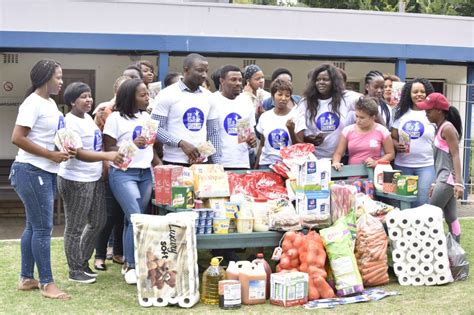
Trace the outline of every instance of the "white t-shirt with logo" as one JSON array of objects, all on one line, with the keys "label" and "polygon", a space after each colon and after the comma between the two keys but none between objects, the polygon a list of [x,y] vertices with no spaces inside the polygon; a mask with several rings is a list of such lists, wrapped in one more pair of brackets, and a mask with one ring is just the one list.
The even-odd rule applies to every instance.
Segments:
[{"label": "white t-shirt with logo", "polygon": [[[30,128],[27,138],[34,143],[50,151],[55,151],[54,138],[57,130],[64,128],[65,124],[63,115],[58,109],[54,100],[50,98],[47,100],[33,92],[23,102],[20,106],[16,122],[16,125]],[[29,153],[20,148],[16,157],[16,161],[24,163],[28,163],[51,173],[57,173],[59,169],[59,164],[53,161],[43,157]]]},{"label": "white t-shirt with logo", "polygon": [[429,122],[429,121],[424,110],[414,110],[410,109],[401,117],[394,121],[392,128],[398,129],[398,135],[401,129],[410,135],[410,153],[396,153],[395,162],[396,165],[407,167],[424,167],[434,165],[433,148],[433,144],[435,133],[435,128],[433,124]]},{"label": "white t-shirt with logo", "polygon": [[[136,138],[141,135],[144,123],[147,119],[150,119],[150,115],[147,112],[143,111],[135,113],[136,118],[122,117],[119,112],[114,112],[109,115],[106,121],[104,128],[103,133],[117,140],[117,146],[119,146],[127,140],[133,141]],[[128,167],[129,168],[136,168],[143,169],[150,168],[153,157],[153,145],[148,145],[144,148],[137,148],[136,153]],[[117,168],[115,164],[111,162],[110,165]]]},{"label": "white t-shirt with logo", "polygon": [[253,131],[255,124],[255,118],[252,103],[243,98],[228,99],[220,93],[214,93],[210,98],[210,105],[218,110],[219,122],[219,134],[222,144],[222,152],[221,163],[224,167],[235,168],[250,168],[249,156],[247,143],[238,143],[237,121],[241,119],[249,119],[251,130]]},{"label": "white t-shirt with logo", "polygon": [[[152,114],[167,117],[167,125],[165,129],[173,136],[181,140],[184,140],[196,146],[201,143],[207,141],[207,121],[218,118],[217,110],[209,104],[209,97],[213,94],[207,90],[202,88],[199,92],[194,93],[187,90],[181,90],[178,82],[160,91],[156,99],[156,104]],[[189,159],[181,148],[164,144],[164,153],[163,160],[168,162],[183,163],[189,163]]]},{"label": "white t-shirt with logo", "polygon": [[259,165],[269,165],[279,161],[281,161],[280,153],[280,149],[292,145],[291,139],[286,124],[289,119],[294,117],[297,112],[295,107],[286,115],[282,116],[275,114],[274,109],[265,112],[261,115],[256,128],[258,132],[264,136],[265,141],[259,161]]},{"label": "white t-shirt with logo", "polygon": [[[102,134],[92,118],[88,113],[84,114],[84,118],[81,118],[71,113],[68,113],[65,118],[67,129],[75,131],[80,137],[81,143],[78,144],[78,148],[85,150],[98,152],[102,151]],[[102,174],[102,161],[96,162],[85,162],[73,157],[67,161],[60,164],[58,175],[68,180],[82,182],[93,182],[99,180]]]},{"label": "white t-shirt with logo", "polygon": [[323,134],[325,135],[324,141],[316,148],[315,155],[319,158],[332,158],[334,152],[339,141],[341,133],[346,125],[350,124],[351,117],[350,112],[354,111],[355,105],[360,98],[360,94],[352,92],[345,92],[339,107],[339,116],[332,111],[331,98],[324,100],[319,100],[319,105],[316,118],[312,121],[309,121],[309,113],[307,110],[307,104],[306,99],[301,100],[298,107],[298,117],[295,124],[295,134],[305,129],[305,136]]}]

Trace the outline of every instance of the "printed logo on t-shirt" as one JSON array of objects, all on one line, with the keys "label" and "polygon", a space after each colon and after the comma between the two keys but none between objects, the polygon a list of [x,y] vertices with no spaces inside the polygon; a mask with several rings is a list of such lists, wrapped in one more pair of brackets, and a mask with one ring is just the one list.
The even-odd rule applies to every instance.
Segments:
[{"label": "printed logo on t-shirt", "polygon": [[282,129],[276,129],[272,131],[271,131],[268,136],[268,140],[271,147],[277,150],[281,150],[280,149],[288,146],[289,142],[289,136],[286,130]]},{"label": "printed logo on t-shirt", "polygon": [[100,130],[95,130],[94,134],[94,138],[93,147],[96,152],[102,151],[102,134]]},{"label": "printed logo on t-shirt", "polygon": [[[142,132],[142,126],[136,126],[133,131],[132,138],[132,140],[134,140],[139,136],[141,136]],[[146,147],[139,147],[139,149],[143,149]]]},{"label": "printed logo on t-shirt", "polygon": [[316,120],[316,124],[317,128],[323,132],[332,132],[336,130],[339,126],[340,121],[339,117],[335,114],[331,112],[326,112],[318,116]]},{"label": "printed logo on t-shirt", "polygon": [[224,128],[227,133],[228,134],[232,136],[237,136],[238,132],[237,131],[237,121],[241,119],[242,118],[239,114],[235,113],[231,113],[227,115],[224,120]]},{"label": "printed logo on t-shirt", "polygon": [[65,127],[65,121],[63,116],[59,116],[58,125],[57,129],[59,130]]},{"label": "printed logo on t-shirt", "polygon": [[403,125],[402,130],[409,134],[411,139],[417,139],[423,136],[424,132],[424,126],[422,122],[418,121],[417,121],[412,120],[408,121]]},{"label": "printed logo on t-shirt", "polygon": [[193,107],[192,107],[185,112],[183,116],[183,123],[186,128],[191,131],[195,132],[201,130],[203,126],[204,120],[204,114],[200,109]]}]

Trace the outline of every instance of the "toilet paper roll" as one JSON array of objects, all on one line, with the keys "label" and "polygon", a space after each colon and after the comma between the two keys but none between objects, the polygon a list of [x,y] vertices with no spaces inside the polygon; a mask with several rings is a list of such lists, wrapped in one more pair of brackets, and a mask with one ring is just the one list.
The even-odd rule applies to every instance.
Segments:
[{"label": "toilet paper roll", "polygon": [[138,299],[140,306],[145,307],[149,307],[153,306],[153,298],[142,298],[140,294],[138,295]]},{"label": "toilet paper roll", "polygon": [[450,270],[449,267],[449,263],[448,263],[444,261],[436,261],[434,264],[434,271],[438,274],[443,274]]},{"label": "toilet paper roll", "polygon": [[434,239],[433,244],[434,242],[434,247],[438,249],[446,249],[446,239],[444,235],[441,235]]},{"label": "toilet paper roll", "polygon": [[416,235],[419,240],[424,240],[428,238],[429,236],[429,229],[426,227],[419,227],[416,231]]},{"label": "toilet paper roll", "polygon": [[447,274],[439,274],[435,276],[435,280],[437,285],[440,285],[445,284],[449,282],[451,282],[450,279]]},{"label": "toilet paper roll", "polygon": [[430,263],[421,263],[420,266],[420,273],[425,276],[428,276],[433,274],[434,270],[434,268],[432,264]]},{"label": "toilet paper roll", "polygon": [[421,261],[425,263],[432,263],[434,259],[434,256],[433,251],[427,250],[423,250],[422,252],[421,250],[420,257]]},{"label": "toilet paper roll", "polygon": [[393,262],[404,262],[406,256],[404,251],[400,249],[396,249],[392,251],[392,258]]},{"label": "toilet paper roll", "polygon": [[415,228],[416,229],[420,229],[418,228],[424,227],[424,221],[420,218],[414,218],[411,223],[411,227]]},{"label": "toilet paper roll", "polygon": [[395,262],[393,265],[394,271],[397,276],[399,276],[405,274],[406,274],[406,264],[404,263],[399,262]]},{"label": "toilet paper roll", "polygon": [[423,281],[425,285],[430,286],[435,285],[437,280],[436,281],[436,277],[433,273],[433,275],[423,276]]},{"label": "toilet paper roll", "polygon": [[435,239],[442,235],[443,235],[443,229],[438,226],[434,226],[429,229],[429,235],[430,237]]},{"label": "toilet paper roll", "polygon": [[415,229],[413,227],[409,227],[404,229],[403,229],[402,233],[403,237],[409,240],[411,240],[416,236]]},{"label": "toilet paper roll", "polygon": [[179,303],[180,299],[180,297],[176,294],[175,296],[171,297],[172,296],[168,297],[167,296],[167,300],[169,304],[175,305]]},{"label": "toilet paper roll", "polygon": [[403,251],[407,251],[409,247],[409,243],[408,240],[404,238],[400,238],[400,239],[396,241],[395,247]]},{"label": "toilet paper roll", "polygon": [[406,264],[406,271],[408,275],[413,277],[414,276],[420,275],[420,269],[418,264],[416,263],[410,263]]},{"label": "toilet paper roll", "polygon": [[167,299],[161,298],[162,297],[158,297],[153,301],[153,305],[159,307],[164,307],[168,306],[169,303],[168,303]]},{"label": "toilet paper roll", "polygon": [[399,228],[394,228],[389,230],[389,237],[390,239],[395,241],[400,239],[401,237],[402,239],[402,230]]},{"label": "toilet paper roll", "polygon": [[412,278],[412,285],[415,286],[420,286],[424,285],[424,279],[422,275],[417,275]]},{"label": "toilet paper roll", "polygon": [[394,228],[398,227],[398,220],[394,217],[392,217],[388,219],[387,218],[386,223],[388,228],[391,229],[389,228]]},{"label": "toilet paper roll", "polygon": [[424,217],[423,220],[426,226],[430,227],[434,225],[435,223],[439,221],[438,217],[434,215],[428,215]]},{"label": "toilet paper roll", "polygon": [[199,302],[199,295],[191,295],[193,296],[181,297],[179,302],[179,306],[183,308],[190,308]]},{"label": "toilet paper roll", "polygon": [[399,224],[400,228],[404,229],[409,228],[411,224],[411,219],[406,216],[404,216],[400,218],[399,221],[398,226]]},{"label": "toilet paper roll", "polygon": [[438,248],[440,249],[435,249],[434,254],[434,260],[437,261],[445,261],[447,257],[447,253],[446,249],[444,249]]},{"label": "toilet paper roll", "polygon": [[412,284],[412,278],[407,274],[402,274],[398,276],[398,278],[399,284],[403,286],[407,286]]},{"label": "toilet paper roll", "polygon": [[406,261],[408,261],[410,263],[418,263],[420,259],[420,252],[419,252],[415,250],[410,250],[406,253],[405,257]]},{"label": "toilet paper roll", "polygon": [[429,238],[428,239],[424,239],[422,242],[421,248],[424,250],[428,250],[432,251],[435,247],[435,245],[434,240],[433,240]]},{"label": "toilet paper roll", "polygon": [[419,252],[421,250],[422,246],[422,245],[421,241],[416,238],[412,238],[409,243],[409,250],[411,250]]}]

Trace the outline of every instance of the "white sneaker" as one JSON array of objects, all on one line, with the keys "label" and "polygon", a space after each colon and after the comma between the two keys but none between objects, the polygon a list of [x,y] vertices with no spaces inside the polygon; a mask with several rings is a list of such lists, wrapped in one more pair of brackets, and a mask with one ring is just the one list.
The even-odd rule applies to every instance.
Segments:
[{"label": "white sneaker", "polygon": [[137,283],[137,279],[136,270],[134,269],[128,269],[125,274],[124,277],[126,283],[129,284],[135,284]]}]

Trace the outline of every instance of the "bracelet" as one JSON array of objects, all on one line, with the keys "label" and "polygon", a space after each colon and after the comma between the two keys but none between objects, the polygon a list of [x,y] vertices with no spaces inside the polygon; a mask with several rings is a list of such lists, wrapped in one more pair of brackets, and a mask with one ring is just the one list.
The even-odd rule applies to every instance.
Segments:
[{"label": "bracelet", "polygon": [[461,188],[465,189],[465,186],[463,184],[459,183],[454,183],[454,186],[463,187]]}]

